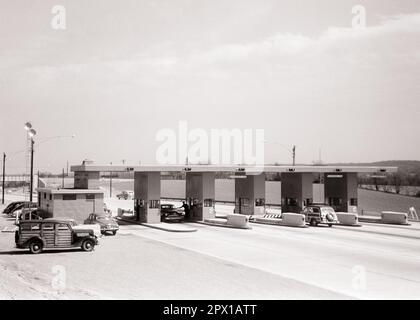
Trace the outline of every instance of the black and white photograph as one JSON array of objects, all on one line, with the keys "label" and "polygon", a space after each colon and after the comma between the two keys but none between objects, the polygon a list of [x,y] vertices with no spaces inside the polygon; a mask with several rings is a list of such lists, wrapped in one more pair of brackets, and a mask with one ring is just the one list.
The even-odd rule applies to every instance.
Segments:
[{"label": "black and white photograph", "polygon": [[0,0],[0,300],[7,302],[14,300],[110,300],[159,301],[159,306],[149,305],[157,319],[249,318],[263,315],[264,301],[321,300],[310,308],[327,311],[329,302],[339,300],[420,300],[420,0],[51,0]]}]

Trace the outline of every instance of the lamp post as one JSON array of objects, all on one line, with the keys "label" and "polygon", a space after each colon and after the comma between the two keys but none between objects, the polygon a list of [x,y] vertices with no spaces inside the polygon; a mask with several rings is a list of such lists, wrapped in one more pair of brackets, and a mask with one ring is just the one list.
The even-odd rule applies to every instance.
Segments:
[{"label": "lamp post", "polygon": [[33,139],[36,134],[36,132],[32,127],[31,123],[30,122],[26,122],[24,127],[27,132],[28,136],[30,139],[30,152],[31,156],[30,165],[30,194],[29,198],[30,202],[32,202],[33,196],[33,165],[34,145],[34,139]]},{"label": "lamp post", "polygon": [[270,143],[278,145],[289,152],[291,154],[292,158],[292,165],[295,166],[296,154],[296,145],[293,145],[291,149],[287,146],[276,141],[271,142],[266,140],[265,139],[264,143]]},{"label": "lamp post", "polygon": [[5,169],[6,155],[7,154],[3,153],[3,171],[2,188],[2,204],[4,204],[4,200],[5,186]]}]

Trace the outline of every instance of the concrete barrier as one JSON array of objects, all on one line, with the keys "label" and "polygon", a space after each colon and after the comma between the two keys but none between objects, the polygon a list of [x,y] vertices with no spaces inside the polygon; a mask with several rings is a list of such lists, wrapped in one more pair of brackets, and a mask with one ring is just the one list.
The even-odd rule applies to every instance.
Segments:
[{"label": "concrete barrier", "polygon": [[227,217],[227,225],[232,227],[241,228],[247,228],[249,227],[248,222],[249,224],[249,217],[245,215],[239,214],[228,214]]},{"label": "concrete barrier", "polygon": [[298,227],[305,226],[305,217],[303,214],[291,213],[282,213],[282,219],[281,219],[283,224],[289,226],[294,226]]},{"label": "concrete barrier", "polygon": [[257,223],[275,225],[283,226],[298,227],[306,227],[305,218],[306,217],[302,214],[292,213],[283,213],[282,215],[282,219],[277,218],[255,217],[254,216],[254,221]]},{"label": "concrete barrier", "polygon": [[387,211],[383,211],[381,214],[381,220],[383,223],[398,224],[408,224],[408,218],[407,213],[397,212]]},{"label": "concrete barrier", "polygon": [[342,212],[336,212],[337,218],[340,224],[345,225],[360,225],[358,219],[358,214],[354,213]]}]

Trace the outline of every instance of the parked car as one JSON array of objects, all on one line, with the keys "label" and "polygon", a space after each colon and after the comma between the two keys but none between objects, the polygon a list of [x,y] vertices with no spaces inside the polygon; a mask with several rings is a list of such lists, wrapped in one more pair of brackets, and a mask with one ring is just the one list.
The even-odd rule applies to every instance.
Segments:
[{"label": "parked car", "polygon": [[28,209],[33,208],[37,208],[37,203],[29,202],[23,202],[19,204],[18,204],[11,209],[8,214],[8,215],[12,217],[16,217],[16,215],[21,213],[23,209],[28,208]]},{"label": "parked car", "polygon": [[4,214],[9,214],[11,211],[12,210],[18,205],[24,202],[25,201],[17,201],[13,202],[8,205],[7,206],[3,211]]},{"label": "parked car", "polygon": [[184,220],[185,216],[184,210],[181,208],[177,208],[172,204],[161,204],[161,221],[164,222],[180,222]]},{"label": "parked car", "polygon": [[123,191],[119,194],[117,194],[117,198],[120,200],[122,199],[126,200],[134,198],[133,197],[133,192],[129,191]]},{"label": "parked car", "polygon": [[43,215],[41,211],[35,208],[31,208],[29,209],[22,209],[22,212],[16,214],[16,218],[15,223],[17,225],[21,223],[21,221],[28,220],[41,220],[43,219]]},{"label": "parked car", "polygon": [[96,224],[100,226],[100,229],[102,234],[106,234],[107,232],[111,232],[115,236],[118,230],[119,230],[119,226],[115,219],[105,214],[93,213],[89,215],[89,216],[84,222],[85,225],[91,225]]},{"label": "parked car", "polygon": [[88,227],[84,228],[75,228],[76,223],[72,220],[66,219],[61,219],[49,218],[42,220],[30,220],[22,221],[15,233],[15,241],[17,248],[22,249],[29,248],[30,252],[34,254],[40,253],[45,249],[60,248],[60,249],[80,247],[84,251],[92,251],[97,244],[98,246],[98,240],[94,233],[94,230]]},{"label": "parked car", "polygon": [[327,205],[319,204],[313,204],[315,205],[310,205],[304,208],[302,212],[305,216],[305,221],[312,226],[316,226],[319,224],[327,224],[330,228],[333,224],[337,224],[338,222],[337,216],[333,208]]}]

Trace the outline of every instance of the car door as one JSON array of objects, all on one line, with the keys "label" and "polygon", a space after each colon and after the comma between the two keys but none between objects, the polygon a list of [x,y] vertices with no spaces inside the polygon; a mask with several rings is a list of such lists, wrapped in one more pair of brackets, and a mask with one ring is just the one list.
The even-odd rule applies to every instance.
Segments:
[{"label": "car door", "polygon": [[42,238],[44,239],[46,248],[47,247],[54,247],[55,245],[56,240],[55,233],[55,223],[42,223]]},{"label": "car door", "polygon": [[72,233],[71,229],[69,225],[65,223],[57,223],[56,226],[56,244],[55,242],[56,247],[70,247],[72,243]]}]

